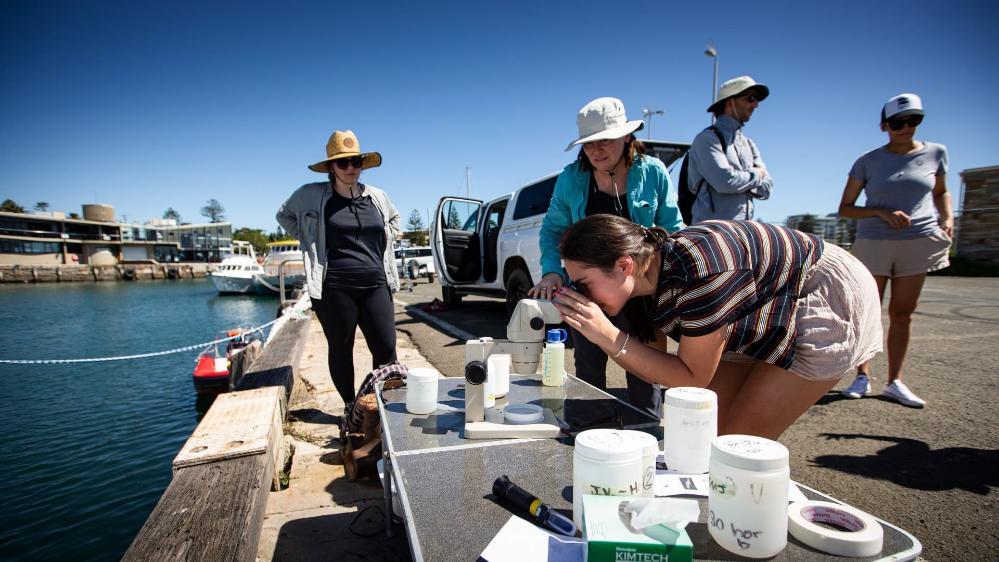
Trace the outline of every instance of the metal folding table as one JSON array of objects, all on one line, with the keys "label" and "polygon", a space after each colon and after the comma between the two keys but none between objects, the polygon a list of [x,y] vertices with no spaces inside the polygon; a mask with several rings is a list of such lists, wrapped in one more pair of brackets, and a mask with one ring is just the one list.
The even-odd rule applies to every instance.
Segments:
[{"label": "metal folding table", "polygon": [[[437,412],[429,415],[410,415],[405,409],[405,388],[378,391],[386,470],[386,530],[391,532],[391,487],[397,487],[413,559],[417,561],[476,560],[512,513],[491,499],[491,483],[503,473],[553,507],[570,515],[572,507],[572,435],[557,439],[468,440],[461,437],[464,420],[463,378],[440,379]],[[553,410],[558,417],[601,426],[644,430],[662,438],[659,420],[571,376],[563,387],[543,387],[538,377],[511,376],[510,403],[534,403]],[[904,530],[879,520],[885,530],[882,555],[859,560],[912,560],[921,552],[920,542]],[[707,498],[698,498],[702,505],[702,520],[687,527],[698,560],[749,560],[724,551],[711,538],[706,526]],[[788,547],[772,561],[841,561],[849,559],[819,553],[790,537]],[[799,485],[806,498],[838,502],[815,490]],[[497,409],[505,404],[498,400]]]}]

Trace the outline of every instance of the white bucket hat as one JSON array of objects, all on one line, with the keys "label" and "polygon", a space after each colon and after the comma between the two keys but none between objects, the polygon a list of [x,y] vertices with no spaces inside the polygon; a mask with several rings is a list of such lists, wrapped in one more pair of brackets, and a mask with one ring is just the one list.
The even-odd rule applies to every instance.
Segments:
[{"label": "white bucket hat", "polygon": [[719,88],[715,102],[710,105],[707,110],[709,112],[714,112],[716,107],[728,99],[742,94],[748,90],[753,89],[757,91],[757,97],[758,101],[762,101],[768,97],[769,93],[769,89],[766,85],[756,82],[751,76],[745,75],[725,81]]},{"label": "white bucket hat", "polygon": [[577,116],[577,122],[579,138],[568,145],[567,151],[578,145],[600,140],[621,138],[642,129],[645,123],[641,120],[628,121],[623,103],[620,99],[609,97],[601,97],[593,100],[585,105],[579,112]]}]

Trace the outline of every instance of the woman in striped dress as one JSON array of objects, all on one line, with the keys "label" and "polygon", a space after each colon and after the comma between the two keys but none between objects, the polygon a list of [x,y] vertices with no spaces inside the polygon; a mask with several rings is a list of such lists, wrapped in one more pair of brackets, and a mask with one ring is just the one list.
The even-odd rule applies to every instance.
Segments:
[{"label": "woman in striped dress", "polygon": [[[622,367],[650,382],[672,387],[692,386],[712,389],[718,396],[719,434],[742,433],[775,439],[846,374],[881,351],[882,332],[877,287],[867,268],[847,252],[814,236],[779,226],[743,221],[708,221],[670,235],[658,228],[650,229],[611,215],[594,215],[569,227],[559,246],[573,286],[561,289],[555,301],[566,322],[604,350]],[[628,334],[615,327],[605,316],[617,314],[631,299],[640,299],[646,323],[632,323]],[[665,335],[680,342],[676,356],[668,353],[655,340]]]}]

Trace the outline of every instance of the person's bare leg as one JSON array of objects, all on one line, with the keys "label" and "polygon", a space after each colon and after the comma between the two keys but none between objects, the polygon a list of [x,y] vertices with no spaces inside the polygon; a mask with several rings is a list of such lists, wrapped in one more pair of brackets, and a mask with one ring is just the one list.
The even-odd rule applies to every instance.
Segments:
[{"label": "person's bare leg", "polygon": [[919,297],[927,274],[920,274],[911,276],[893,278],[891,284],[891,292],[889,304],[889,315],[890,321],[887,339],[888,363],[888,376],[887,383],[891,384],[894,380],[902,378],[902,370],[911,334],[911,317],[917,306]]},{"label": "person's bare leg", "polygon": [[[874,276],[878,288],[879,296],[879,302],[883,303],[884,296],[889,278],[885,276]],[[869,369],[870,361],[863,363],[857,367],[857,372],[870,376],[870,371]],[[893,294],[894,292],[894,285],[893,287]]]},{"label": "person's bare leg", "polygon": [[745,363],[721,361],[718,366],[714,375],[707,388],[716,393],[718,402],[718,411],[719,429],[722,421],[727,415],[730,405],[745,381],[753,367],[753,363]]},{"label": "person's bare leg", "polygon": [[730,434],[743,434],[759,436],[775,440],[810,407],[837,384],[838,379],[816,381],[803,378],[781,368],[763,363],[757,363],[750,372],[729,406],[726,417],[719,419],[719,435]]}]

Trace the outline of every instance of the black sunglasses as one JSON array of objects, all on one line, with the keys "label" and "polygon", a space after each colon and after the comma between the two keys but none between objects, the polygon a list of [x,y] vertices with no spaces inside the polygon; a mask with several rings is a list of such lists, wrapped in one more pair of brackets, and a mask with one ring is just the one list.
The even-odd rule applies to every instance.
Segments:
[{"label": "black sunglasses", "polygon": [[921,124],[923,120],[923,116],[919,115],[912,115],[904,118],[890,119],[887,123],[892,130],[896,131],[900,130],[907,126],[914,128]]},{"label": "black sunglasses", "polygon": [[360,156],[354,156],[354,157],[338,159],[334,161],[337,167],[342,170],[346,170],[348,167],[348,165],[357,168],[361,168],[363,164],[363,158]]},{"label": "black sunglasses", "polygon": [[750,92],[742,96],[743,97],[750,103],[754,103],[760,99],[755,91],[750,91]]}]

